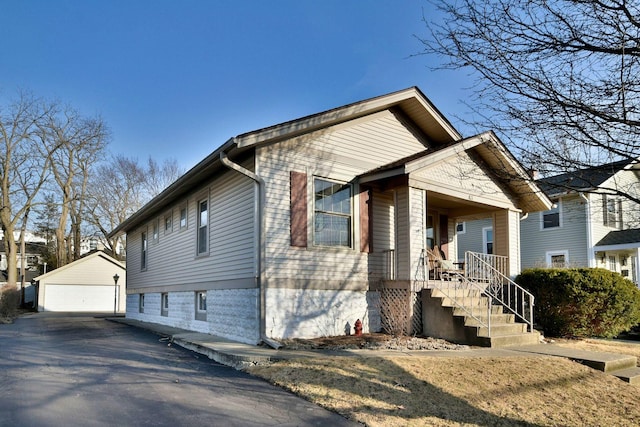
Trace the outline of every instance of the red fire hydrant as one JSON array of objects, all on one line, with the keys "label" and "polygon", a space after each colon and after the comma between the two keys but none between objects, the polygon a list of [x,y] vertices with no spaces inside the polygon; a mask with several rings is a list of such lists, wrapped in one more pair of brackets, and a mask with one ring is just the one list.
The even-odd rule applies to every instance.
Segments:
[{"label": "red fire hydrant", "polygon": [[354,325],[355,333],[356,336],[361,336],[362,334],[362,322],[359,320],[361,319],[357,319]]}]

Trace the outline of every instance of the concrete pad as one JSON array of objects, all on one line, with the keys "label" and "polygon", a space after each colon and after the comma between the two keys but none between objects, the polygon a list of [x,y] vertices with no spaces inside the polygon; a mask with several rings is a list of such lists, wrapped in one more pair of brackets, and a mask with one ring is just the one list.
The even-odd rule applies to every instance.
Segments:
[{"label": "concrete pad", "polygon": [[610,373],[624,381],[633,385],[640,385],[640,367],[635,367],[633,368],[624,369],[616,371]]},{"label": "concrete pad", "polygon": [[510,348],[515,351],[562,357],[581,363],[585,365],[604,372],[610,372],[635,367],[637,366],[637,357],[613,353],[589,351],[569,348],[551,344],[537,344],[535,345],[522,346]]}]

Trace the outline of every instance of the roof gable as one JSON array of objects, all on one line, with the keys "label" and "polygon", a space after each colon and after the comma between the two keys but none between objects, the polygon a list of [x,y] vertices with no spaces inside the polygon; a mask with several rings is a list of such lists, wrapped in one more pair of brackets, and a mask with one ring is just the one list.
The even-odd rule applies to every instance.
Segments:
[{"label": "roof gable", "polygon": [[555,195],[576,192],[594,190],[606,184],[606,182],[622,171],[637,167],[637,162],[627,159],[623,160],[592,167],[540,179],[537,181],[541,188],[549,195]]},{"label": "roof gable", "polygon": [[64,272],[69,269],[77,267],[77,266],[91,261],[97,258],[102,260],[106,263],[113,264],[117,268],[126,271],[126,266],[122,263],[101,251],[96,251],[96,252],[65,265],[56,269],[50,271],[42,275],[35,277],[35,280],[39,281]]},{"label": "roof gable", "polygon": [[224,167],[220,156],[240,156],[244,152],[257,146],[280,142],[387,110],[397,109],[404,115],[436,146],[446,145],[461,138],[458,132],[417,87],[412,87],[400,91],[346,105],[319,113],[239,135],[230,139],[177,180],[161,193],[113,230],[109,235],[114,235],[134,229],[186,195],[195,187]]}]

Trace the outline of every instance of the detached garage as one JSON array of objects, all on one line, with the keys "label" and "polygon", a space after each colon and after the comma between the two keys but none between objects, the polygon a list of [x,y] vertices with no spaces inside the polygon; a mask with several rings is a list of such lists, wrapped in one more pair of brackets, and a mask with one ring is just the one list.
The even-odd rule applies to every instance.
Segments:
[{"label": "detached garage", "polygon": [[[35,278],[38,283],[38,311],[82,312],[124,312],[126,304],[126,269],[125,265],[101,251],[97,251],[62,267]],[[117,282],[113,279],[117,275]]]}]

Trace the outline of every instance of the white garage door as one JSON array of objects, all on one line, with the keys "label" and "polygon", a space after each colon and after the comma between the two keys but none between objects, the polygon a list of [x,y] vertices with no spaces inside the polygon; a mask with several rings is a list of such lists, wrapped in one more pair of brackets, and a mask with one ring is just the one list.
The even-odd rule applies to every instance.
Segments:
[{"label": "white garage door", "polygon": [[44,301],[44,311],[75,311],[88,312],[113,311],[114,307],[114,286],[78,285],[61,285],[45,284]]}]

